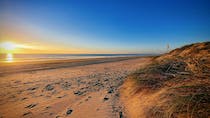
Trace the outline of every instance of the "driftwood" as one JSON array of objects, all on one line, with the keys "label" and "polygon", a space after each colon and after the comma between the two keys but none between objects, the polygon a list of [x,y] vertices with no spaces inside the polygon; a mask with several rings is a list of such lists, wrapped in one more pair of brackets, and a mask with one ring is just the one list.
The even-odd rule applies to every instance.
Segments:
[{"label": "driftwood", "polygon": [[175,74],[169,73],[165,73],[163,74],[167,76],[171,76],[175,77],[177,75]]},{"label": "driftwood", "polygon": [[190,73],[188,72],[177,72],[178,74],[185,75],[190,75]]}]

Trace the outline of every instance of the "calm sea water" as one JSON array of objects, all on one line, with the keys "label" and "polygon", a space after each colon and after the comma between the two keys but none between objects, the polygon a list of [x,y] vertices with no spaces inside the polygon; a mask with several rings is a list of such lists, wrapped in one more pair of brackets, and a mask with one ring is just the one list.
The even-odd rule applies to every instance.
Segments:
[{"label": "calm sea water", "polygon": [[0,62],[18,62],[33,61],[37,61],[52,60],[69,59],[77,59],[94,58],[102,58],[119,57],[123,57],[140,56],[150,56],[154,54],[3,54],[1,55],[0,56]]}]

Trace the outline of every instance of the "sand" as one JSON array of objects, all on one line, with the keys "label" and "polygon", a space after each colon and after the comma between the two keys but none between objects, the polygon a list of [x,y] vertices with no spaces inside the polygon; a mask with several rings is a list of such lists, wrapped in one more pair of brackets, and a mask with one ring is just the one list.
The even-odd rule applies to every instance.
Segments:
[{"label": "sand", "polygon": [[[30,117],[43,118],[60,118],[64,117],[79,118],[116,118],[120,117],[125,116],[123,104],[119,100],[119,87],[121,86],[127,75],[133,72],[149,63],[151,59],[146,57],[137,58],[117,59],[106,61],[106,58],[99,61],[93,60],[86,63],[85,62],[71,66],[71,64],[68,66],[64,66],[69,64],[69,61],[65,62],[59,61],[54,64],[52,62],[50,66],[42,63],[34,64],[25,64],[24,66],[20,66],[21,64],[14,66],[14,65],[6,67],[8,71],[1,72],[0,81],[0,117],[11,118],[25,117],[30,118]],[[73,63],[79,63],[74,61]],[[36,69],[38,65],[39,69]],[[5,70],[2,67],[1,70]]]}]

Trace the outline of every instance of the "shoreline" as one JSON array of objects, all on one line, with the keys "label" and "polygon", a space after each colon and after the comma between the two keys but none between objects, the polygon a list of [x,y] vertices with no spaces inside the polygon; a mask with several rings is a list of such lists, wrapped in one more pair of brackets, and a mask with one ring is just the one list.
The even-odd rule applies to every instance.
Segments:
[{"label": "shoreline", "polygon": [[8,74],[13,74],[23,72],[38,71],[43,70],[54,69],[63,68],[74,67],[88,65],[104,63],[107,63],[121,61],[125,60],[141,58],[146,58],[153,57],[155,56],[133,56],[131,57],[117,57],[99,58],[91,58],[79,59],[75,59],[51,60],[40,61],[26,62],[16,62],[2,63],[0,66],[0,76],[5,76]]}]

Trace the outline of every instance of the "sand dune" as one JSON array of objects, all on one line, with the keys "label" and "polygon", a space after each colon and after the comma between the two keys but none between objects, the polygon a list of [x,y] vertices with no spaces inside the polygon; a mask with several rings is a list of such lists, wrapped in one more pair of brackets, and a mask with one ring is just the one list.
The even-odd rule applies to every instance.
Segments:
[{"label": "sand dune", "polygon": [[121,88],[121,99],[125,105],[127,116],[130,118],[210,118],[210,58],[210,42],[205,42],[203,43],[198,43],[185,46],[174,50],[167,54],[154,58],[152,63],[143,68],[128,76]]}]

